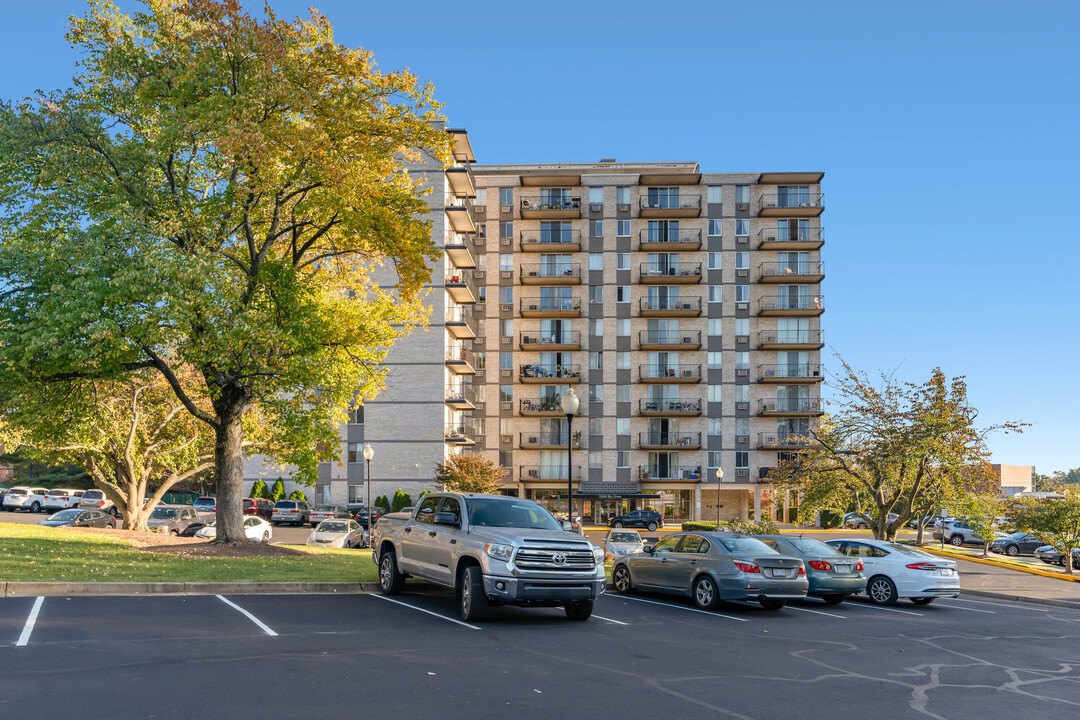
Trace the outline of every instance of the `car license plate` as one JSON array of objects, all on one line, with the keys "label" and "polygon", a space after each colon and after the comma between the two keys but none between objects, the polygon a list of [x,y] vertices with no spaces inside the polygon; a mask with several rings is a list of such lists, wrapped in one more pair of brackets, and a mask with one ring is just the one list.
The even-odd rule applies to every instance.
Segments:
[{"label": "car license plate", "polygon": [[943,576],[950,576],[953,574],[953,570],[950,568],[941,568],[939,573]]},{"label": "car license plate", "polygon": [[850,573],[852,568],[850,565],[836,565],[834,566],[838,574],[839,573],[842,574],[846,573]]},{"label": "car license plate", "polygon": [[771,569],[771,576],[775,578],[784,578],[788,577],[788,571],[784,569]]}]

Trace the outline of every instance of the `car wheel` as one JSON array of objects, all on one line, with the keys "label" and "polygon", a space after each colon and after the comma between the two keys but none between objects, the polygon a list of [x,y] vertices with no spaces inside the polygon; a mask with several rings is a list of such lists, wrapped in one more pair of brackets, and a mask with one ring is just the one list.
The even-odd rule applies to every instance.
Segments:
[{"label": "car wheel", "polygon": [[1019,555],[1019,547],[1014,545],[1010,545],[1006,547],[1005,551],[1007,555],[1014,557]]},{"label": "car wheel", "polygon": [[37,502],[33,502],[30,508],[30,512],[33,513],[37,513],[40,511],[41,507],[39,503]]},{"label": "car wheel", "polygon": [[647,530],[651,532],[656,530],[658,525],[654,522],[649,522],[646,527]]},{"label": "car wheel", "polygon": [[270,538],[270,533],[268,530],[264,530],[263,534],[262,535],[261,542],[265,544],[269,542]]},{"label": "car wheel", "polygon": [[113,529],[115,529],[116,525],[115,521],[110,520],[107,524],[106,527]]},{"label": "car wheel", "polygon": [[379,570],[379,578],[380,588],[383,594],[390,595],[400,594],[404,586],[405,578],[403,574],[398,570],[396,562],[396,554],[392,551],[388,551],[383,553],[380,559]]},{"label": "car wheel", "polygon": [[568,619],[576,621],[584,621],[589,619],[593,611],[594,601],[583,602],[573,603],[565,606],[564,610]]},{"label": "car wheel", "polygon": [[465,569],[458,592],[462,620],[474,622],[483,621],[486,617],[490,606],[484,590],[481,568],[475,564]]},{"label": "car wheel", "polygon": [[616,529],[620,529],[624,527],[623,523],[619,521],[613,523],[612,527]]},{"label": "car wheel", "polygon": [[717,587],[713,579],[707,575],[702,575],[695,581],[693,589],[693,595],[695,603],[699,608],[706,610],[713,610],[719,603],[720,599]]},{"label": "car wheel", "polygon": [[963,535],[954,535],[950,537],[948,542],[952,545],[960,548],[963,544]]},{"label": "car wheel", "polygon": [[895,585],[887,576],[874,576],[868,582],[866,588],[867,595],[871,602],[880,605],[892,605],[896,604],[898,597]]},{"label": "car wheel", "polygon": [[921,597],[917,598],[911,598],[912,602],[917,605],[928,605],[934,602],[936,598],[932,597]]},{"label": "car wheel", "polygon": [[628,568],[624,565],[617,565],[612,572],[613,584],[617,593],[627,593],[632,592],[632,583],[630,574]]},{"label": "car wheel", "polygon": [[787,601],[782,599],[763,598],[758,602],[764,610],[771,611],[775,611],[784,607]]},{"label": "car wheel", "polygon": [[829,605],[838,605],[842,603],[845,599],[847,595],[841,594],[831,594],[822,596],[822,600]]}]

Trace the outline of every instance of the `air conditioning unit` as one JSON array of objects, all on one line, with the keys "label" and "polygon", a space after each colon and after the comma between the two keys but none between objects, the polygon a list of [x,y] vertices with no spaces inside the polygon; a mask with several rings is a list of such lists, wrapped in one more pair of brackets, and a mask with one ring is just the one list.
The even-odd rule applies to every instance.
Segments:
[{"label": "air conditioning unit", "polygon": [[473,211],[479,214],[484,214],[486,211],[486,205],[473,205]]},{"label": "air conditioning unit", "polygon": [[484,378],[486,372],[482,369],[476,369],[474,375],[477,379]]},{"label": "air conditioning unit", "polygon": [[737,203],[736,206],[736,210],[739,211],[747,211],[750,204],[746,203]]},{"label": "air conditioning unit", "polygon": [[501,279],[512,279],[513,275],[512,271],[507,271],[503,270],[505,271],[500,271],[500,275]]},{"label": "air conditioning unit", "polygon": [[748,236],[736,236],[736,242],[742,244],[748,243]]},{"label": "air conditioning unit", "polygon": [[736,435],[736,442],[739,443],[748,443],[749,441],[749,436],[747,435]]},{"label": "air conditioning unit", "polygon": [[749,408],[749,403],[741,402],[736,403],[736,411],[747,411]]},{"label": "air conditioning unit", "polygon": [[749,303],[736,303],[736,309],[739,310],[748,310]]},{"label": "air conditioning unit", "polygon": [[539,473],[537,470],[533,469],[529,469],[527,472],[527,476],[533,478],[537,478],[539,477]]},{"label": "air conditioning unit", "polygon": [[683,370],[682,374],[684,378],[691,378],[694,376],[692,370]]},{"label": "air conditioning unit", "polygon": [[501,205],[500,208],[500,212],[503,213],[512,213],[513,211],[513,206],[509,205]]},{"label": "air conditioning unit", "polygon": [[736,335],[735,338],[736,343],[749,343],[749,336],[743,335]]},{"label": "air conditioning unit", "polygon": [[506,378],[512,377],[512,371],[508,369],[501,369],[500,373],[502,377],[508,377]]},{"label": "air conditioning unit", "polygon": [[768,377],[772,377],[776,375],[776,371],[771,369],[769,369],[765,371],[765,375]]},{"label": "air conditioning unit", "polygon": [[500,441],[503,443],[511,443],[512,441],[512,436],[510,435],[502,435],[504,436],[500,436]]},{"label": "air conditioning unit", "polygon": [[775,242],[776,240],[776,236],[767,236],[766,235],[765,240],[769,242]]},{"label": "air conditioning unit", "polygon": [[692,338],[690,337],[683,337],[682,341],[684,345],[685,344],[692,344]]},{"label": "air conditioning unit", "polygon": [[512,239],[503,237],[504,238],[500,238],[500,244],[504,246],[510,246],[512,242]]},{"label": "air conditioning unit", "polygon": [[534,311],[538,309],[538,306],[535,304],[530,304],[528,309]]},{"label": "air conditioning unit", "polygon": [[750,371],[746,368],[736,368],[736,377],[748,377]]},{"label": "air conditioning unit", "polygon": [[501,344],[509,344],[512,342],[512,338],[508,337],[501,337],[500,340]]},{"label": "air conditioning unit", "polygon": [[692,304],[688,302],[682,304],[682,308],[686,310],[688,310],[692,309]]},{"label": "air conditioning unit", "polygon": [[630,209],[630,205],[628,204],[617,204],[617,211],[624,212],[628,212]]},{"label": "air conditioning unit", "polygon": [[508,303],[501,303],[500,306],[500,311],[505,312],[513,312],[513,305]]},{"label": "air conditioning unit", "polygon": [[737,269],[736,272],[736,276],[739,277],[747,277],[748,275],[748,270],[746,269]]},{"label": "air conditioning unit", "polygon": [[500,409],[509,411],[512,410],[512,403],[510,402],[502,402],[504,403],[500,403]]},{"label": "air conditioning unit", "polygon": [[748,469],[737,469],[737,476],[740,477],[748,477],[749,473]]},{"label": "air conditioning unit", "polygon": [[527,444],[537,444],[538,442],[538,437],[534,436],[530,436],[527,441]]},{"label": "air conditioning unit", "polygon": [[590,203],[589,207],[591,212],[602,212],[603,208],[603,203]]},{"label": "air conditioning unit", "polygon": [[539,273],[536,271],[529,271],[528,276],[531,277],[538,277]]}]

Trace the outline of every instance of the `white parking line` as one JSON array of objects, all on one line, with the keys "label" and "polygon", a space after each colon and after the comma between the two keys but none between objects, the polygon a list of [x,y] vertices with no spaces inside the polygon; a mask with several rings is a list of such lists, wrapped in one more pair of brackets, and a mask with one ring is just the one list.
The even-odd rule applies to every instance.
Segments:
[{"label": "white parking line", "polygon": [[392,599],[383,595],[371,594],[369,596],[405,607],[466,627],[473,630],[482,630],[482,628],[453,618],[430,611],[407,603]]},{"label": "white parking line", "polygon": [[961,606],[951,605],[940,603],[939,602],[939,606],[942,607],[953,609],[991,614],[996,614],[996,612],[987,610],[971,608]]},{"label": "white parking line", "polygon": [[16,643],[16,647],[21,647],[27,645],[44,599],[44,596],[38,596],[33,605],[24,627],[20,636]]},{"label": "white parking line", "polygon": [[619,599],[630,600],[651,604],[658,605],[665,607],[704,614],[711,616],[724,618],[744,622],[749,621],[747,619],[699,609],[676,605],[625,595],[620,595]]},{"label": "white parking line", "polygon": [[795,606],[789,604],[785,607],[791,608],[789,609],[823,615],[841,619],[847,619],[847,617],[842,615]]},{"label": "white parking line", "polygon": [[983,600],[969,600],[961,598],[952,598],[952,602],[964,602],[1011,608],[1017,609],[1018,608],[1031,611],[1044,612],[1051,612],[1051,610],[1046,608],[1037,607],[1017,601],[1010,604],[994,602]]},{"label": "white parking line", "polygon": [[878,606],[877,605],[865,604],[859,603],[861,604],[853,604],[849,607],[856,608],[862,608],[876,610],[919,616],[923,616],[923,614],[911,611],[897,609]]},{"label": "white parking line", "polygon": [[223,602],[238,611],[249,619],[269,636],[277,636],[278,634],[252,614],[243,608],[221,595],[217,595],[216,597]]},{"label": "white parking line", "polygon": [[592,617],[611,623],[619,625],[629,625],[629,623],[623,622],[594,614],[593,613]]}]

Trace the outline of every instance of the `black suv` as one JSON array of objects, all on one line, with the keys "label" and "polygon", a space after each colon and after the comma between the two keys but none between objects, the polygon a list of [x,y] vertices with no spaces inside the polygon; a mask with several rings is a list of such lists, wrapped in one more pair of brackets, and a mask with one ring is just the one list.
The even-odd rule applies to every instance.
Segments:
[{"label": "black suv", "polygon": [[651,510],[638,510],[619,516],[613,518],[608,522],[609,527],[617,528],[628,527],[641,527],[653,532],[659,527],[663,527],[663,517],[659,512]]}]

